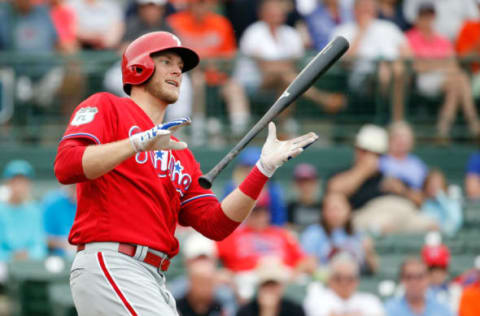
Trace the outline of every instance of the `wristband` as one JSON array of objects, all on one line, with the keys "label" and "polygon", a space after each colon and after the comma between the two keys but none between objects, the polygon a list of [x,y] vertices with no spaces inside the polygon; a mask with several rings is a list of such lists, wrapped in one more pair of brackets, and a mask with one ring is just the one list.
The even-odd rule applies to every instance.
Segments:
[{"label": "wristband", "polygon": [[261,192],[265,183],[270,179],[265,175],[255,166],[253,168],[247,176],[239,186],[240,191],[241,191],[245,194],[250,197],[254,200],[258,200],[257,199]]}]

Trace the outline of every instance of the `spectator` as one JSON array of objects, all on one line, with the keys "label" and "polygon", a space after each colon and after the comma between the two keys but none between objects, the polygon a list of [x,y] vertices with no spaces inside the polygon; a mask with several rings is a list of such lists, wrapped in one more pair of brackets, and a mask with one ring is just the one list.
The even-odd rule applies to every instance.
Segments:
[{"label": "spectator", "polygon": [[82,48],[87,49],[95,50],[114,49],[119,44],[124,32],[124,23],[120,3],[112,0],[71,0],[71,4],[77,16],[77,29],[78,39]]},{"label": "spectator", "polygon": [[[458,54],[462,57],[467,58],[474,58],[480,56],[480,16],[475,19],[464,22],[464,23],[458,36],[456,44],[456,50]],[[473,73],[472,82],[472,91],[474,98],[480,97],[480,64],[477,62],[473,62],[471,68],[470,68]],[[478,11],[480,12],[480,0],[475,0],[477,4]]]},{"label": "spectator", "polygon": [[399,28],[391,22],[377,19],[377,8],[375,0],[355,0],[354,9],[354,13],[355,21],[338,26],[333,32],[332,37],[340,35],[344,36],[350,43],[350,49],[346,52],[346,57],[352,60],[352,73],[350,76],[349,83],[352,89],[361,92],[366,91],[365,84],[374,77],[378,76],[381,91],[383,95],[390,95],[389,86],[393,84],[392,98],[393,110],[393,120],[399,120],[403,119],[404,113],[404,100],[405,70],[401,58],[410,56],[408,45],[405,37]]},{"label": "spectator", "polygon": [[378,0],[378,18],[382,20],[386,20],[392,22],[403,31],[408,30],[412,25],[406,21],[403,10],[402,5],[402,1],[396,0]]},{"label": "spectator", "polygon": [[[250,95],[254,95],[260,89],[274,90],[279,96],[297,75],[295,62],[305,54],[300,34],[293,28],[285,24],[288,6],[285,0],[262,0],[259,9],[259,21],[252,24],[246,29],[240,41],[240,51],[243,56],[237,65],[235,75],[239,82],[243,84]],[[305,97],[321,106],[328,112],[337,112],[346,103],[342,94],[324,92],[313,87],[305,91]],[[282,121],[295,127],[288,132],[296,133],[295,121],[288,120],[292,107],[287,110],[283,112]]]},{"label": "spectator", "polygon": [[307,316],[330,316],[334,315],[343,316],[380,316],[384,315],[383,307],[379,299],[375,295],[360,292],[356,292],[359,281],[359,268],[355,260],[349,254],[343,253],[338,253],[332,260],[329,265],[328,288],[324,288],[320,283],[311,283],[308,288],[306,297],[304,302],[304,306]]},{"label": "spectator", "polygon": [[68,236],[74,220],[76,209],[76,189],[75,185],[67,185],[47,195],[44,201],[43,208],[44,228],[47,235],[47,243],[49,251],[52,255],[67,256],[73,256],[76,249],[68,243]]},{"label": "spectator", "polygon": [[223,315],[224,313],[223,307],[220,302],[215,299],[215,287],[216,267],[211,261],[205,260],[198,260],[189,264],[187,270],[189,281],[189,286],[187,294],[184,297],[177,301],[177,309],[181,316],[210,316]]},{"label": "spectator", "polygon": [[26,161],[22,160],[13,160],[6,165],[3,173],[3,177],[9,190],[9,197],[7,202],[0,202],[0,262],[8,262],[14,260],[29,260],[42,259],[46,254],[46,242],[42,224],[42,214],[39,206],[31,200],[31,181],[34,175],[33,167]]},{"label": "spectator", "polygon": [[76,15],[73,9],[67,4],[65,4],[65,0],[49,0],[50,10],[50,15],[55,27],[56,31],[58,35],[58,43],[60,50],[69,53],[75,53],[78,49]]},{"label": "spectator", "polygon": [[[195,232],[191,232],[186,238],[183,244],[182,253],[185,267],[187,271],[195,270],[195,266],[198,262],[209,261],[203,266],[211,266],[215,268],[215,276],[212,281],[214,288],[213,299],[209,298],[207,301],[213,301],[220,305],[224,316],[233,316],[237,309],[235,294],[232,287],[230,275],[224,271],[217,269],[218,261],[218,256],[215,242]],[[174,297],[178,300],[184,298],[186,306],[190,305],[188,302],[188,296],[191,280],[186,274],[181,275],[169,282],[168,287]],[[213,285],[209,284],[208,283],[207,288]],[[194,284],[193,288],[197,287]],[[197,295],[194,293],[193,296]]]},{"label": "spectator", "polygon": [[422,213],[434,219],[438,224],[442,231],[449,236],[455,235],[462,225],[463,221],[463,217],[461,205],[461,201],[457,198],[450,195],[447,190],[447,181],[444,174],[439,170],[431,170],[425,181],[424,188],[424,193],[425,199],[421,209]]},{"label": "spectator", "polygon": [[[15,56],[27,56],[33,53],[52,54],[56,52],[56,46],[58,43],[58,37],[52,20],[46,7],[33,4],[32,0],[17,0],[9,2],[0,3],[0,50],[8,52]],[[61,69],[55,66],[52,60],[41,63],[34,64],[35,59],[31,57],[33,64],[29,63],[12,63],[16,76],[16,84],[17,98],[20,103],[27,103],[32,101],[37,104],[43,106],[49,106],[53,100],[55,95],[60,87],[63,76]]]},{"label": "spectator", "polygon": [[319,51],[325,47],[329,41],[334,30],[337,25],[347,23],[352,20],[352,12],[351,7],[346,5],[345,1],[337,0],[333,0],[315,1],[313,6],[311,5],[306,6],[301,4],[305,1],[297,0],[299,13],[301,14],[306,25],[312,42],[313,42],[313,48]]},{"label": "spectator", "polygon": [[392,191],[407,198],[419,206],[423,203],[422,187],[428,170],[422,159],[411,153],[414,143],[414,136],[413,131],[410,125],[403,121],[393,122],[389,129],[389,144],[388,153],[380,158],[380,169],[383,174],[389,178],[386,184],[390,187]]},{"label": "spectator", "polygon": [[187,10],[169,16],[168,21],[176,34],[178,35],[185,45],[195,50],[203,61],[203,64],[192,73],[192,81],[195,100],[194,114],[201,119],[206,113],[206,86],[214,86],[219,87],[220,93],[225,101],[230,121],[232,132],[236,135],[243,133],[248,124],[250,116],[249,102],[242,86],[228,74],[237,50],[232,24],[226,18],[214,11],[215,0],[190,0]]},{"label": "spectator", "polygon": [[448,306],[441,303],[432,295],[428,293],[428,287],[429,285],[427,273],[427,268],[424,262],[417,258],[414,257],[405,259],[400,269],[400,275],[401,281],[405,289],[405,294],[397,298],[393,298],[386,302],[385,307],[387,316],[414,316],[418,315],[431,316],[453,316],[453,315]]},{"label": "spectator", "polygon": [[[459,311],[458,316],[473,316],[480,315],[480,282],[477,276],[477,281],[474,283],[466,287],[463,291],[460,302],[459,307]],[[479,272],[477,269],[477,275]]]},{"label": "spectator", "polygon": [[284,291],[288,281],[288,269],[280,262],[271,258],[266,258],[259,262],[256,272],[258,279],[258,288],[256,297],[252,301],[241,307],[236,316],[254,316],[261,315],[284,316],[288,316],[292,315],[301,316],[305,315],[303,308],[296,303],[285,298],[284,297]]},{"label": "spectator", "polygon": [[[67,60],[65,68],[59,65],[58,60],[55,55],[58,51],[71,54],[74,44],[67,44],[65,38],[67,31],[57,33],[56,26],[63,30],[67,25],[59,26],[69,17],[68,9],[61,4],[52,5],[49,13],[49,8],[43,5],[35,5],[32,0],[17,0],[0,4],[0,50],[6,51],[17,58],[22,56],[30,62],[12,62],[16,75],[16,81],[17,117],[20,121],[16,124],[28,119],[30,115],[22,111],[26,110],[38,114],[40,108],[48,107],[58,100],[65,115],[70,115],[73,104],[75,104],[83,90],[84,79],[75,66],[75,62],[71,59]],[[34,119],[28,121],[29,126],[24,137],[30,140],[37,140],[39,135],[35,133]],[[42,59],[42,63],[37,59],[40,54],[51,59]],[[32,108],[32,104],[38,107]],[[72,45],[70,49],[66,47]]]},{"label": "spectator", "polygon": [[319,222],[320,218],[320,212],[321,204],[319,200],[319,190],[320,185],[316,168],[312,164],[302,163],[295,167],[293,175],[294,181],[293,186],[296,193],[296,198],[294,201],[290,202],[287,208],[287,221],[293,230],[300,232],[308,225]]},{"label": "spectator", "polygon": [[341,252],[350,254],[357,264],[366,272],[375,272],[378,267],[378,259],[372,240],[354,232],[352,225],[351,208],[345,196],[337,193],[329,193],[324,198],[321,220],[316,224],[309,225],[300,237],[301,245],[305,251],[316,258],[318,266],[326,266],[334,255]]},{"label": "spectator", "polygon": [[[136,0],[137,7],[136,12],[127,18],[125,32],[122,39],[122,48],[127,48],[128,44],[140,36],[155,31],[165,31],[172,32],[172,30],[168,23],[166,22],[165,15],[167,0]],[[121,49],[122,53],[125,49]]]},{"label": "spectator", "polygon": [[[241,152],[238,158],[238,162],[234,168],[231,181],[228,181],[224,189],[224,196],[228,195],[246,177],[259,158],[261,153],[259,148],[255,147],[249,147]],[[270,180],[263,189],[269,200],[268,207],[270,212],[271,224],[281,226],[285,224],[287,218],[286,207],[283,197],[284,193],[279,183]]]},{"label": "spectator", "polygon": [[476,201],[480,200],[480,152],[475,152],[470,156],[469,161],[467,165],[467,169],[465,181],[465,186],[467,197],[472,200]]},{"label": "spectator", "polygon": [[462,290],[460,286],[450,281],[449,276],[450,252],[447,246],[441,243],[441,235],[437,232],[433,232],[426,235],[426,243],[423,247],[421,252],[423,261],[428,266],[429,292],[440,302],[448,305],[455,315],[457,315],[460,297]]},{"label": "spectator", "polygon": [[398,232],[422,232],[438,228],[433,220],[419,213],[413,202],[390,191],[390,187],[384,184],[384,176],[380,171],[379,163],[380,155],[386,151],[388,144],[387,134],[384,129],[374,125],[367,124],[361,128],[356,137],[355,146],[355,156],[353,166],[335,174],[329,179],[327,186],[327,193],[337,192],[347,196],[354,212],[354,227],[359,230],[382,234]]},{"label": "spectator", "polygon": [[[443,36],[448,38],[450,41],[454,41],[457,36],[458,35],[463,22],[468,19],[477,18],[479,13],[475,4],[475,0],[457,0],[453,1],[449,0],[434,0],[433,2],[438,16],[435,22],[435,30]],[[403,0],[403,6],[406,18],[412,24],[416,18],[419,6],[426,2],[432,1],[430,0]]]},{"label": "spectator", "polygon": [[261,259],[267,257],[277,257],[287,266],[294,271],[293,276],[303,273],[312,273],[315,268],[314,260],[306,255],[301,248],[299,243],[286,229],[270,225],[270,214],[268,210],[268,198],[264,195],[259,198],[251,214],[241,227],[240,227],[224,240],[217,243],[219,257],[225,267],[234,273],[234,281],[237,286],[240,298],[244,300],[252,297],[256,280],[255,269]]},{"label": "spectator", "polygon": [[457,108],[461,106],[470,129],[471,133],[476,138],[480,132],[480,124],[471,91],[470,80],[464,71],[460,69],[455,59],[454,48],[450,41],[434,31],[435,9],[433,3],[426,2],[421,5],[418,10],[418,15],[415,22],[415,27],[406,34],[411,48],[416,58],[413,67],[418,74],[417,81],[417,86],[420,92],[425,95],[436,95],[441,91],[445,92],[445,99],[440,112],[437,127],[440,138],[442,140],[448,137],[451,126],[456,117]]}]

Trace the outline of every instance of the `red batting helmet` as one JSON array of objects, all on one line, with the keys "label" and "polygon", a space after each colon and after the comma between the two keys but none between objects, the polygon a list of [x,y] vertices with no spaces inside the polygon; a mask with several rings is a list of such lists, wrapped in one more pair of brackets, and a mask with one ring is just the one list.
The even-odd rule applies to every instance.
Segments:
[{"label": "red batting helmet", "polygon": [[134,40],[126,49],[122,57],[122,75],[124,91],[129,95],[131,90],[131,85],[138,85],[147,81],[152,75],[155,69],[155,65],[151,57],[152,53],[168,50],[174,51],[180,55],[184,63],[183,73],[195,67],[199,62],[199,57],[193,50],[183,47],[178,37],[168,32],[159,32],[148,33]]}]

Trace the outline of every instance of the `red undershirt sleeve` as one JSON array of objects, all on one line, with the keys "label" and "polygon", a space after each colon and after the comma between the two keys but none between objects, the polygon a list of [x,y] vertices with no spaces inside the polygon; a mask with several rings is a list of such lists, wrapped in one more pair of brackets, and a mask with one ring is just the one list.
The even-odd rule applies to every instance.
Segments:
[{"label": "red undershirt sleeve", "polygon": [[75,139],[66,139],[60,142],[54,164],[54,173],[60,183],[65,184],[70,184],[89,180],[85,176],[83,171],[82,158],[85,150],[88,145],[93,144],[93,141],[86,139]]},{"label": "red undershirt sleeve", "polygon": [[227,217],[222,209],[219,201],[214,196],[193,201],[183,206],[181,211],[179,214],[179,223],[184,226],[191,226],[196,230],[208,238],[219,241],[224,239],[229,235],[239,226],[240,222],[234,221]]}]

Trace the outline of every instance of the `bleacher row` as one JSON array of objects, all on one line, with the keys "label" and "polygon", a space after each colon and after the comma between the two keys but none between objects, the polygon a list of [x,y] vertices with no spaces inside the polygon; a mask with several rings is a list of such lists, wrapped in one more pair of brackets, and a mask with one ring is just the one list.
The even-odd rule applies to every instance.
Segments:
[{"label": "bleacher row", "polygon": [[[347,106],[337,114],[327,113],[320,107],[305,99],[299,99],[295,104],[294,116],[301,125],[301,129],[306,130],[313,125],[321,126],[330,141],[343,141],[352,137],[361,125],[367,122],[383,125],[388,123],[391,118],[390,100],[379,96],[376,80],[372,77],[372,87],[360,93],[348,89],[348,63],[338,63],[316,82],[315,86],[326,90],[344,93],[347,97]],[[15,70],[20,67],[34,78],[41,69],[35,65],[64,67],[67,72],[73,69],[86,77],[86,86],[83,92],[84,97],[99,91],[105,91],[103,84],[106,71],[120,59],[116,52],[108,51],[101,52],[84,52],[68,57],[57,55],[13,55],[4,52],[0,54],[0,70]],[[5,90],[12,88],[12,83],[2,82],[2,98],[8,95],[13,96],[14,111],[7,140],[13,142],[33,140],[52,144],[58,140],[69,117],[69,113],[62,113],[61,97],[53,100],[53,104],[46,107],[38,106],[32,101],[23,102]],[[415,87],[411,60],[405,60],[410,76],[410,83],[405,90],[406,98],[406,120],[412,123],[420,142],[427,143],[431,141],[436,132],[435,127],[438,112],[444,96],[422,96]],[[229,124],[224,102],[219,96],[219,88],[211,85],[207,90],[207,117],[214,117],[223,123],[224,136],[229,140]],[[273,91],[262,91],[250,97],[252,117],[251,126],[271,105],[276,97]],[[462,113],[458,113],[456,124],[452,131],[453,139],[459,141],[471,141]],[[314,56],[314,52],[308,52],[298,63],[298,69],[302,69]],[[462,63],[468,65],[474,61],[466,60]],[[13,77],[13,87],[15,87],[17,78]],[[7,80],[0,76],[0,81]],[[0,116],[3,111],[0,105]],[[225,61],[220,64],[225,67]]]}]

